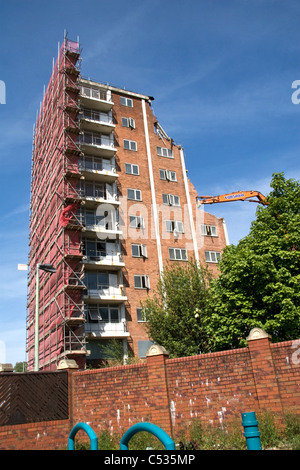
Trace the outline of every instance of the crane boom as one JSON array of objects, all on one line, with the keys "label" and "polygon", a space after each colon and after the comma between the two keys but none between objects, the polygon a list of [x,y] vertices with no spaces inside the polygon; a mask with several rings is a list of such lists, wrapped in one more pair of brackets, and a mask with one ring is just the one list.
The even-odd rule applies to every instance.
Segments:
[{"label": "crane boom", "polygon": [[[257,191],[237,191],[239,192],[234,192],[226,194],[215,196],[197,196],[198,205],[205,204],[222,203],[226,202],[239,201],[237,200],[244,201],[248,199],[250,200],[247,202],[254,202],[266,205],[270,204],[266,201],[266,197]],[[257,197],[258,200],[248,198]]]}]

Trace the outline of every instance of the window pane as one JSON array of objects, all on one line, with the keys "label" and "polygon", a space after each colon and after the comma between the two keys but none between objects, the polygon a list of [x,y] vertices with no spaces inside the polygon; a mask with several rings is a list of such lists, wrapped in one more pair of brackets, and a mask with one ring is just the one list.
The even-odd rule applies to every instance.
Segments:
[{"label": "window pane", "polygon": [[141,199],[141,191],[140,190],[136,190],[135,195],[136,196],[135,199],[141,201],[142,197]]},{"label": "window pane", "polygon": [[89,319],[92,321],[98,321],[98,307],[96,306],[88,306],[88,311]]},{"label": "window pane", "polygon": [[163,203],[165,204],[169,204],[169,199],[168,194],[163,194]]},{"label": "window pane", "polygon": [[106,322],[110,321],[109,320],[108,309],[107,307],[100,307],[99,310],[100,316],[100,320]]},{"label": "window pane", "polygon": [[91,272],[87,273],[87,279],[88,289],[91,290],[97,290],[98,285],[97,284],[97,273],[94,273]]},{"label": "window pane", "polygon": [[122,117],[122,126],[124,127],[128,127],[128,119],[124,117]]},{"label": "window pane", "polygon": [[103,288],[108,288],[108,274],[104,273],[98,273],[98,283],[100,288],[105,289]]},{"label": "window pane", "polygon": [[139,245],[134,245],[133,243],[132,248],[132,256],[139,257],[140,257],[140,249]]},{"label": "window pane", "polygon": [[136,175],[139,175],[139,169],[138,165],[132,165],[132,173]]},{"label": "window pane", "polygon": [[169,248],[169,255],[171,260],[174,260],[175,258],[175,250],[173,248]]},{"label": "window pane", "polygon": [[118,309],[114,308],[111,308],[110,311],[110,318],[111,322],[114,322],[115,323],[119,322],[119,313]]},{"label": "window pane", "polygon": [[128,189],[127,192],[128,199],[135,199],[135,191],[132,189]]},{"label": "window pane", "polygon": [[179,249],[175,249],[175,256],[177,260],[180,260],[181,258],[181,250]]},{"label": "window pane", "polygon": [[135,228],[137,225],[137,217],[133,216],[129,216],[129,223],[130,227],[131,227]]},{"label": "window pane", "polygon": [[178,221],[177,224],[177,228],[178,232],[183,233],[184,233],[183,227],[183,223],[180,221]]},{"label": "window pane", "polygon": [[140,321],[145,321],[143,317],[142,308],[137,308],[137,320]]},{"label": "window pane", "polygon": [[205,252],[205,258],[208,263],[210,260],[210,252],[206,251]]},{"label": "window pane", "polygon": [[131,170],[132,166],[131,164],[125,163],[125,172],[129,174],[131,174]]},{"label": "window pane", "polygon": [[137,146],[136,147],[136,142],[135,141],[131,141],[130,144],[130,149],[132,150],[136,150]]},{"label": "window pane", "polygon": [[164,170],[159,170],[160,178],[161,179],[165,180],[166,178],[166,171]]},{"label": "window pane", "polygon": [[142,287],[141,276],[134,276],[134,287],[136,288],[140,288]]},{"label": "window pane", "polygon": [[187,260],[187,250],[186,249],[182,249],[181,251],[182,257],[183,260]]},{"label": "window pane", "polygon": [[130,144],[128,140],[124,140],[124,149],[128,149],[129,150],[130,149],[130,145],[128,144]]}]

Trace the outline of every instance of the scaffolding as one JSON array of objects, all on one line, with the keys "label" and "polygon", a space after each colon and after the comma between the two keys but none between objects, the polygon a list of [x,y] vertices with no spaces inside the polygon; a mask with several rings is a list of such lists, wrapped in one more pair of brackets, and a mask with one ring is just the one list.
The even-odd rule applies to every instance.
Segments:
[{"label": "scaffolding", "polygon": [[[79,79],[80,50],[79,43],[65,38],[59,50],[49,83],[44,95],[35,127],[33,143],[31,188],[30,241],[28,286],[27,335],[28,370],[33,370],[35,354],[35,321],[37,313],[39,318],[39,361],[40,369],[49,370],[55,369],[60,359],[65,357],[74,358],[79,362],[85,360],[86,348],[84,330],[84,312],[83,293],[85,288],[81,246],[81,234],[82,226],[77,216],[78,209],[82,201],[77,188],[81,176],[78,166],[81,153],[79,138],[80,127],[78,115],[80,111],[78,77]],[[35,306],[37,278],[37,263],[50,263],[57,269],[55,274],[39,271],[39,300],[38,313]]]}]

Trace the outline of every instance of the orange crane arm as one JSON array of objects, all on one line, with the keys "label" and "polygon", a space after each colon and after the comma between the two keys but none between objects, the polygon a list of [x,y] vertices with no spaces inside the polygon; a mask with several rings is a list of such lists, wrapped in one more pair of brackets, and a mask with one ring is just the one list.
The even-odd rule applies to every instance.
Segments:
[{"label": "orange crane arm", "polygon": [[[249,202],[253,202],[260,203],[264,205],[268,205],[269,204],[264,196],[260,192],[256,191],[237,191],[239,192],[234,192],[217,196],[197,196],[198,203],[199,205],[204,204],[208,204],[238,201],[238,200],[242,201],[249,199],[249,201]],[[254,200],[249,198],[253,197],[257,197],[258,200]]]}]

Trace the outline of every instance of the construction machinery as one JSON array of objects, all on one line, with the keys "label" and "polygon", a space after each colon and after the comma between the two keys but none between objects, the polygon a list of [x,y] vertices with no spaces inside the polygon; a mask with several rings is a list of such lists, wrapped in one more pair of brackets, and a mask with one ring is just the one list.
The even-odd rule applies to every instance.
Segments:
[{"label": "construction machinery", "polygon": [[[239,191],[221,195],[215,196],[197,196],[197,201],[199,206],[202,204],[207,204],[220,203],[236,201],[243,201],[248,200],[248,202],[254,202],[259,203],[264,205],[268,205],[269,203],[264,195],[257,191]],[[249,199],[254,197],[258,199]]]}]

